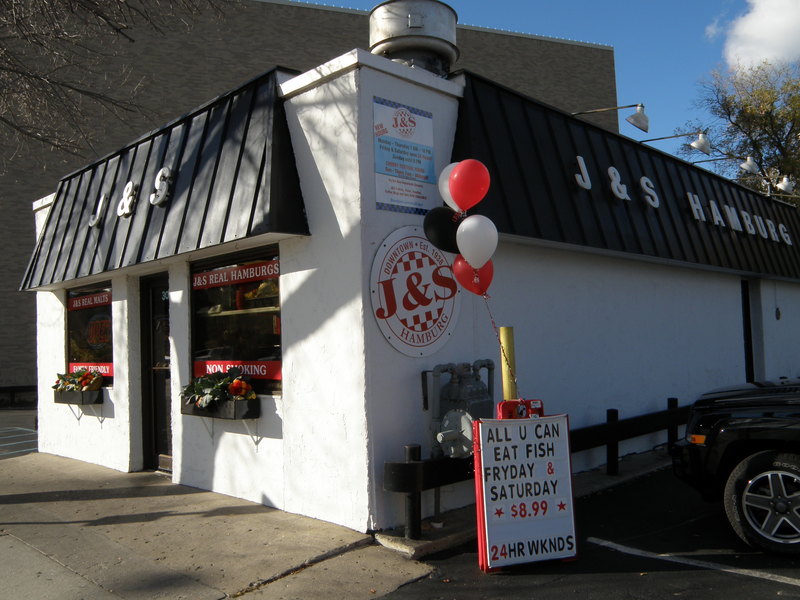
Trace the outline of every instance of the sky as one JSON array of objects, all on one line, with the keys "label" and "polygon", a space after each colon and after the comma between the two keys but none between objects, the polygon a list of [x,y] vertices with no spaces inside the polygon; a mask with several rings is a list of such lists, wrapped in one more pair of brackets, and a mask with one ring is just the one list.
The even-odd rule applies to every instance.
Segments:
[{"label": "sky", "polygon": [[[700,83],[715,69],[725,70],[738,64],[750,64],[768,60],[800,60],[800,0],[452,0],[447,3],[458,13],[458,23],[516,32],[613,46],[615,54],[618,101],[620,105],[643,103],[650,122],[649,133],[640,132],[623,120],[631,111],[620,111],[620,133],[637,140],[673,135],[677,128],[705,115],[695,104],[700,94]],[[371,11],[380,2],[376,0],[311,1],[310,3]],[[650,142],[655,147],[674,154],[685,139]],[[705,157],[698,153],[697,160]]]}]

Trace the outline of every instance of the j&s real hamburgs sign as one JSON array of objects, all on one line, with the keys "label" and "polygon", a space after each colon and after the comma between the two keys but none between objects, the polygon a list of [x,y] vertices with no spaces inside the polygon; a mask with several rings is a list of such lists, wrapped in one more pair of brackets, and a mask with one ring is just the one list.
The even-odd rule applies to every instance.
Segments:
[{"label": "j&s real hamburgs sign", "polygon": [[486,570],[515,564],[576,556],[576,544],[567,415],[528,419],[479,420],[475,422],[476,482],[479,516],[479,555],[482,569]]},{"label": "j&s real hamburgs sign", "polygon": [[210,270],[193,274],[192,288],[196,290],[231,285],[236,285],[278,278],[280,274],[280,263],[278,259],[273,260]]}]

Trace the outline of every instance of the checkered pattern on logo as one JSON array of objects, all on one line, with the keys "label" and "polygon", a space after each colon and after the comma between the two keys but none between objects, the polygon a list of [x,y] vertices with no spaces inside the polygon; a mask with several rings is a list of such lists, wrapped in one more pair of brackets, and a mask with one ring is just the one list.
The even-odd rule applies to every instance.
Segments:
[{"label": "checkered pattern on logo", "polygon": [[380,202],[376,202],[376,208],[380,210],[385,210],[389,211],[409,214],[424,215],[429,211],[429,209],[403,206],[398,206],[391,204]]},{"label": "checkered pattern on logo", "polygon": [[373,96],[373,101],[377,104],[383,105],[392,108],[405,108],[414,114],[429,118],[433,118],[433,113],[429,111],[426,111],[386,99],[377,96]]},{"label": "checkered pattern on logo", "polygon": [[415,251],[411,251],[406,254],[397,262],[393,271],[393,274],[402,273],[421,270],[427,267],[434,267],[436,266],[431,257],[421,252]]},{"label": "checkered pattern on logo", "polygon": [[401,321],[406,328],[416,333],[423,333],[432,327],[440,318],[444,309],[441,306],[434,311],[426,311],[422,314],[417,313],[410,319],[400,317]]}]

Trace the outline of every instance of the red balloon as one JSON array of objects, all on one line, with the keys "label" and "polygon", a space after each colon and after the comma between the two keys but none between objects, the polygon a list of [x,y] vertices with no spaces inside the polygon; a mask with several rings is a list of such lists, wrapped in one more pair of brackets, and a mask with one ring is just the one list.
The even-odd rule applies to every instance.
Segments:
[{"label": "red balloon", "polygon": [[485,295],[492,282],[493,276],[493,264],[491,260],[486,263],[479,269],[473,268],[460,253],[455,259],[453,265],[454,274],[458,282],[467,290],[477,295],[481,296]]},{"label": "red balloon", "polygon": [[490,183],[490,176],[488,170],[483,163],[474,159],[467,159],[458,163],[452,170],[449,177],[449,186],[450,194],[454,202],[462,211],[466,211],[481,201],[488,191]]}]

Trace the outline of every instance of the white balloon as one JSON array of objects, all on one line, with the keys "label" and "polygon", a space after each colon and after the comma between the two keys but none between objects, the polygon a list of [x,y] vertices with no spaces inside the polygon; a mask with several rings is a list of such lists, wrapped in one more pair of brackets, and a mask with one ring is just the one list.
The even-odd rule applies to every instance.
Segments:
[{"label": "white balloon", "polygon": [[456,241],[460,253],[469,264],[475,269],[480,269],[490,260],[496,249],[498,241],[498,235],[496,227],[490,219],[481,215],[472,215],[463,220],[456,231]]},{"label": "white balloon", "polygon": [[456,162],[448,165],[441,171],[438,181],[438,188],[441,196],[445,203],[456,212],[462,212],[451,196],[449,188],[449,180],[451,171],[460,163]]}]

